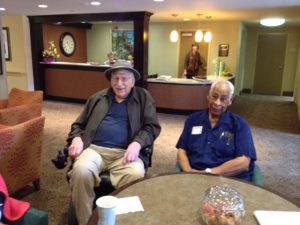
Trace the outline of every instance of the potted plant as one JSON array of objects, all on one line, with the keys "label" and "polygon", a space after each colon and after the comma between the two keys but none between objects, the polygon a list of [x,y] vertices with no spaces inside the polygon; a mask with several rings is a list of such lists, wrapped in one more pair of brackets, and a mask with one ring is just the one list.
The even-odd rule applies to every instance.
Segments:
[{"label": "potted plant", "polygon": [[58,53],[54,43],[54,41],[50,41],[48,42],[49,46],[49,47],[42,52],[44,62],[55,62],[58,57],[59,59],[60,55]]}]

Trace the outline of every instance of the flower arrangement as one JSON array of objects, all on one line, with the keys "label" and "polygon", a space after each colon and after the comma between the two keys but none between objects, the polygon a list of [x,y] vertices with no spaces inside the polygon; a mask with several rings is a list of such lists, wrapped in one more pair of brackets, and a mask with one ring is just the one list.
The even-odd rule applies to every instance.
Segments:
[{"label": "flower arrangement", "polygon": [[52,58],[56,59],[60,57],[60,53],[59,55],[55,46],[54,41],[50,41],[48,42],[49,46],[49,47],[42,52],[43,57],[48,58]]},{"label": "flower arrangement", "polygon": [[213,59],[212,62],[214,66],[214,75],[218,75],[219,73],[219,68],[221,60],[221,59],[217,57]]}]

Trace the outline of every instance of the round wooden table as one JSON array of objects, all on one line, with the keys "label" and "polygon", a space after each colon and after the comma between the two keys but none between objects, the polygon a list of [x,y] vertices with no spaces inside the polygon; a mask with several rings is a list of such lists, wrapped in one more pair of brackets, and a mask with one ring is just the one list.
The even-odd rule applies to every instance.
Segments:
[{"label": "round wooden table", "polygon": [[[191,225],[195,225],[204,224],[200,212],[200,207],[205,191],[209,188],[216,185],[227,184],[237,190],[244,198],[246,214],[242,223],[244,225],[258,225],[253,215],[254,210],[272,210],[295,211],[299,211],[299,207],[282,197],[261,187],[256,186],[249,183],[234,179],[211,175],[190,173],[176,173],[172,174],[166,174],[144,179],[134,182],[119,189],[111,194],[120,198],[134,196],[139,196],[141,202],[144,208],[144,212],[139,212],[117,215],[115,224],[126,225],[140,224],[147,225],[161,224],[166,225],[180,225],[184,224]],[[94,211],[90,219],[88,225],[97,225],[98,217],[97,209]]]}]

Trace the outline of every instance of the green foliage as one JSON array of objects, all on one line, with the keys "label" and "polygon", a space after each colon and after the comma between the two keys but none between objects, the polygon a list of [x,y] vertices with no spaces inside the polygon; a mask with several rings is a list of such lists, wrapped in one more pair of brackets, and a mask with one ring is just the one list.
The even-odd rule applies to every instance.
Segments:
[{"label": "green foliage", "polygon": [[112,49],[115,54],[116,58],[119,59],[127,60],[128,58],[130,61],[133,55],[134,43],[134,34],[132,30],[113,30],[112,33]]}]

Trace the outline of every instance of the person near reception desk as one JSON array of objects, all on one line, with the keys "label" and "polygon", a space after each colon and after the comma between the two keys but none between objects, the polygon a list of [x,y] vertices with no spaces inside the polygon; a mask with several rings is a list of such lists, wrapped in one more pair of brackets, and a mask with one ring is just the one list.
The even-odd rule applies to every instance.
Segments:
[{"label": "person near reception desk", "polygon": [[185,58],[184,65],[184,69],[183,76],[189,79],[192,79],[192,77],[195,77],[199,75],[203,75],[205,74],[200,74],[201,71],[205,71],[206,70],[201,59],[199,51],[199,44],[195,43],[193,43],[191,49],[187,54]]},{"label": "person near reception desk", "polygon": [[234,85],[230,82],[223,79],[212,84],[208,97],[208,109],[197,112],[189,116],[185,123],[183,131],[176,146],[178,150],[177,157],[178,163],[182,171],[186,172],[209,173],[238,178],[250,181],[252,177],[256,158],[256,153],[250,128],[246,121],[241,117],[230,112],[226,109],[232,104]]}]

